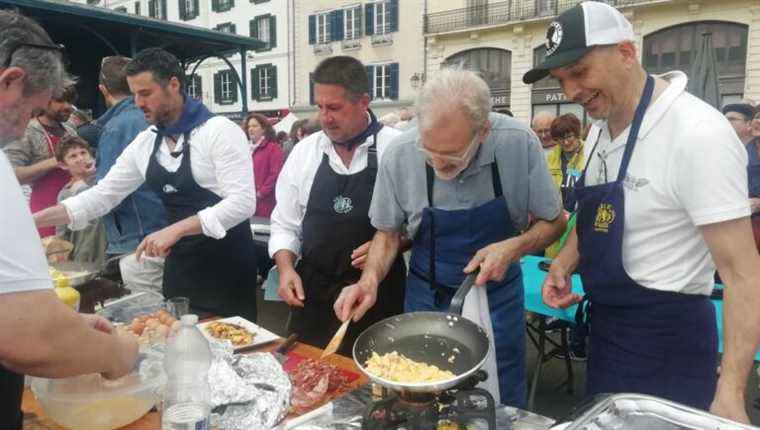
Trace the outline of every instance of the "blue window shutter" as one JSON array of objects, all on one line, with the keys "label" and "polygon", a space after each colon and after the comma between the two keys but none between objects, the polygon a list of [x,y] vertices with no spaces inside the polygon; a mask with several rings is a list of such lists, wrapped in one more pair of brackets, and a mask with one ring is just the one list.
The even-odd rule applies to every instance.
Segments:
[{"label": "blue window shutter", "polygon": [[369,4],[365,4],[365,35],[374,35],[374,3]]},{"label": "blue window shutter", "polygon": [[188,14],[186,8],[186,4],[183,0],[179,0],[179,16],[181,20],[187,20],[188,18]]},{"label": "blue window shutter", "polygon": [[231,99],[231,103],[236,103],[238,100],[238,91],[240,87],[233,71],[231,70],[227,71],[227,73],[228,73],[231,85],[231,94],[232,98]]},{"label": "blue window shutter", "polygon": [[252,38],[258,38],[258,20],[255,18],[249,21],[249,36]]},{"label": "blue window shutter", "polygon": [[269,49],[276,47],[277,43],[277,37],[276,39],[277,34],[276,25],[276,16],[272,15],[269,18],[270,39],[269,44]]},{"label": "blue window shutter", "polygon": [[390,9],[390,32],[397,32],[398,30],[399,11],[398,10],[398,0],[390,0],[387,5]]},{"label": "blue window shutter", "polygon": [[309,15],[308,18],[309,44],[313,44],[312,45],[316,43],[316,16],[314,15]]},{"label": "blue window shutter", "polygon": [[273,99],[277,98],[278,91],[277,90],[277,81],[278,83],[277,74],[277,68],[276,66],[272,66],[269,70],[271,78],[270,83],[270,95]]},{"label": "blue window shutter", "polygon": [[221,75],[219,72],[214,74],[214,103],[219,104],[221,104],[222,99],[221,94]]},{"label": "blue window shutter", "polygon": [[398,100],[399,96],[399,63],[394,63],[389,65],[390,79],[390,98],[393,100]]},{"label": "blue window shutter", "polygon": [[314,88],[313,73],[309,73],[309,101],[310,105],[314,105],[315,103]]},{"label": "blue window shutter", "polygon": [[374,81],[374,72],[375,66],[365,66],[369,83],[368,93],[371,101],[374,97],[374,90],[375,86]]},{"label": "blue window shutter", "polygon": [[343,10],[337,10],[332,12],[332,35],[331,40],[336,41],[343,40],[344,36],[344,30],[343,26],[344,20],[344,14]]}]

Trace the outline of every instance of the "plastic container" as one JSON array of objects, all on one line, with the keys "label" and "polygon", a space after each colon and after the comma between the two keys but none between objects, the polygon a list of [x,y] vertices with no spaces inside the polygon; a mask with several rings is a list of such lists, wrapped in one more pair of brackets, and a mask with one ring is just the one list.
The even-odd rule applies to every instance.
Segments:
[{"label": "plastic container", "polygon": [[212,357],[208,342],[196,326],[198,319],[197,315],[188,314],[181,317],[181,328],[171,339],[167,346],[164,361],[164,369],[167,376],[167,384],[164,396],[162,419],[162,430],[205,430],[209,428],[210,404],[210,388],[208,383],[207,376]]},{"label": "plastic container", "polygon": [[142,377],[136,372],[114,381],[109,381],[96,374],[60,379],[33,378],[31,385],[33,391],[46,416],[67,429],[108,430],[120,428],[139,419],[149,411],[160,401],[160,393],[166,381],[162,369],[157,366],[144,372]]}]

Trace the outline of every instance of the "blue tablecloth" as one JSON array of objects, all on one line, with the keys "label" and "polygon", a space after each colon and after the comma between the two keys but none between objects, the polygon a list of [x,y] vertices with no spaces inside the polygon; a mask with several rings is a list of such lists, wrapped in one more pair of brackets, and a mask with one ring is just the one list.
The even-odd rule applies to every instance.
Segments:
[{"label": "blue tablecloth", "polygon": [[[575,313],[577,306],[575,305],[566,309],[555,309],[550,307],[543,303],[541,295],[541,286],[546,276],[546,272],[542,271],[538,266],[539,262],[546,260],[542,257],[530,256],[525,256],[521,261],[523,273],[525,292],[525,306],[526,310],[548,316],[556,317],[567,321],[574,322]],[[719,342],[719,351],[723,351],[723,300],[712,300],[716,310],[716,320],[718,328]],[[582,294],[583,290],[582,283],[579,275],[572,275],[572,288],[573,292]],[[760,350],[755,357],[755,361],[760,361]]]}]

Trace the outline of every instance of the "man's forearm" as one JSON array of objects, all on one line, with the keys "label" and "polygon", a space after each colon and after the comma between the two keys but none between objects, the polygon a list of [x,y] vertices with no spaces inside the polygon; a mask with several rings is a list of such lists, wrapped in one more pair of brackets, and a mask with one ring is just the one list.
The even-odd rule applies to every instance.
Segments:
[{"label": "man's forearm", "polygon": [[535,223],[525,232],[519,236],[520,240],[520,254],[523,255],[539,250],[543,249],[550,245],[560,237],[564,231],[566,226],[566,219],[562,216],[558,216],[554,221],[539,220]]},{"label": "man's forearm", "polygon": [[375,234],[371,243],[366,264],[362,273],[362,280],[367,281],[374,285],[378,285],[385,277],[389,271],[398,254],[401,241],[401,233],[378,230]]},{"label": "man's forearm", "polygon": [[754,362],[754,357],[760,345],[760,295],[756,285],[760,279],[760,259],[756,254],[752,257],[755,262],[747,266],[747,273],[741,273],[721,272],[722,279],[725,283],[723,320],[724,328],[724,353],[722,362],[720,383],[743,393],[746,387],[747,379]]},{"label": "man's forearm", "polygon": [[57,163],[53,157],[33,164],[28,166],[18,166],[13,169],[20,184],[30,184],[51,170],[57,167]]},{"label": "man's forearm", "polygon": [[576,228],[573,228],[568,235],[567,239],[559,254],[555,257],[554,262],[558,262],[560,264],[566,269],[568,273],[572,273],[578,266],[580,258],[578,247],[578,240]]},{"label": "man's forearm", "polygon": [[201,223],[200,219],[198,215],[192,215],[173,224],[170,227],[176,230],[180,238],[187,236],[202,234],[203,232]]},{"label": "man's forearm", "polygon": [[97,331],[88,326],[79,315],[61,303],[52,291],[13,293],[4,298],[11,308],[4,309],[2,318],[5,335],[3,339],[4,346],[0,350],[2,365],[20,373],[43,377],[65,377],[81,374],[110,372],[114,364],[114,355],[120,353],[115,336]]},{"label": "man's forearm", "polygon": [[33,215],[34,221],[38,228],[65,225],[72,222],[66,209],[61,203],[38,212]]}]

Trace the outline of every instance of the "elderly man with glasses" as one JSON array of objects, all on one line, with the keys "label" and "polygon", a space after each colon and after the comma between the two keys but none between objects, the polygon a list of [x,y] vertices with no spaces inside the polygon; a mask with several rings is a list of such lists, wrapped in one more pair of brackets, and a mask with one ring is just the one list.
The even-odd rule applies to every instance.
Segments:
[{"label": "elderly man with glasses", "polygon": [[461,70],[441,70],[425,84],[418,101],[418,125],[397,138],[382,160],[369,213],[373,226],[377,229],[362,276],[358,283],[344,288],[335,305],[336,314],[343,321],[353,313],[354,320],[360,319],[384,291],[378,292],[378,280],[383,279],[397,253],[404,230],[413,241],[410,266],[406,287],[405,311],[446,311],[456,290],[467,274],[479,270],[475,285],[486,290],[495,346],[499,396],[502,404],[525,407],[525,339],[522,277],[519,260],[523,254],[546,247],[560,235],[565,225],[558,191],[549,174],[540,142],[527,126],[504,115],[492,113],[488,85],[473,72]]}]

